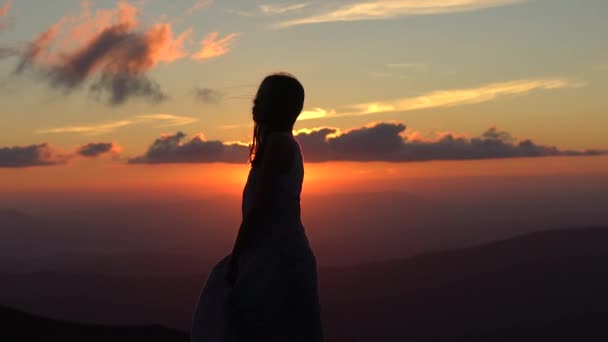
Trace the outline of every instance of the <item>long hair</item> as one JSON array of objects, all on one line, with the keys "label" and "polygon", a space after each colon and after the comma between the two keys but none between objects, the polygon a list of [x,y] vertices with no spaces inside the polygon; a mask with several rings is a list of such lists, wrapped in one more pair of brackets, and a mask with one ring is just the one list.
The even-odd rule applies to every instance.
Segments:
[{"label": "long hair", "polygon": [[[252,110],[254,125],[252,142],[250,146],[250,161],[251,167],[257,167],[263,157],[265,142],[264,136],[272,132],[291,132],[295,123],[303,108],[305,94],[303,86],[293,75],[286,73],[276,73],[268,76],[263,80],[257,93]],[[255,239],[257,228],[249,226],[247,222],[243,222],[239,229],[229,262],[226,280],[231,284],[235,283],[238,271],[238,260],[243,250]],[[254,215],[260,215],[257,211]]]},{"label": "long hair", "polygon": [[291,74],[282,72],[269,75],[262,82],[257,93],[252,110],[254,124],[253,131],[253,138],[250,147],[250,156],[249,160],[252,166],[255,167],[263,154],[263,147],[264,135],[272,132],[285,131],[291,131],[298,117],[302,111],[304,102],[305,94],[304,88],[297,78]]}]

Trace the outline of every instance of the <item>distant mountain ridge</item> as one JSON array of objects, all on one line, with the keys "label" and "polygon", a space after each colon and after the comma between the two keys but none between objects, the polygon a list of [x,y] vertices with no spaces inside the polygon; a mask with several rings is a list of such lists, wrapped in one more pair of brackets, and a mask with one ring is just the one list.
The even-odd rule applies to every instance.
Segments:
[{"label": "distant mountain ridge", "polygon": [[[446,198],[408,192],[313,194],[304,195],[302,199],[302,220],[321,266],[350,266],[371,261],[410,257],[421,253],[475,245],[540,230],[570,227],[608,224],[608,212],[601,203],[608,203],[608,192],[580,194],[573,191],[561,196],[528,196],[522,201],[521,193],[513,194],[506,193],[490,198]],[[241,217],[241,200],[237,197],[206,198],[185,200],[169,196],[148,201],[123,203],[109,200],[81,205],[81,209],[43,210],[28,209],[24,214],[12,210],[0,211],[0,271],[12,273],[61,270],[62,262],[76,263],[78,256],[90,257],[123,255],[129,259],[137,259],[141,255],[162,251],[194,256],[206,263],[221,259],[232,248]],[[171,257],[175,262],[158,265],[160,273],[187,268],[177,258]],[[89,271],[73,265],[69,272]],[[190,272],[198,272],[198,263],[193,262]],[[105,269],[104,260],[98,259],[101,273]],[[41,268],[41,262],[31,258],[42,257],[46,268]],[[16,204],[6,203],[11,209]]]},{"label": "distant mountain ridge", "polygon": [[[535,342],[544,341],[603,341],[608,340],[608,260],[608,226],[539,232],[477,246],[343,268],[321,268],[320,273],[322,312],[328,340],[338,337],[354,342],[449,341]],[[0,303],[53,317],[93,322],[138,324],[150,322],[185,330],[189,328],[193,307],[205,278],[203,272],[198,275],[175,277],[131,277],[82,274],[40,273],[28,275],[0,275]]]},{"label": "distant mountain ridge", "polygon": [[539,232],[479,246],[423,255],[406,259],[370,264],[321,274],[325,325],[334,333],[347,331],[359,341],[497,341],[606,341],[608,337],[608,227],[585,228]]}]

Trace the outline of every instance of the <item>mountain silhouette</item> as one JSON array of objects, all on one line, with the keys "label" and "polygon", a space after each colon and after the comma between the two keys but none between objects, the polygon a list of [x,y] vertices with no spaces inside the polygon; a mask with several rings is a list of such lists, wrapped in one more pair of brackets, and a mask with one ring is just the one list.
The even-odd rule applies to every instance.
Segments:
[{"label": "mountain silhouette", "polygon": [[[160,342],[189,342],[190,338],[187,332],[166,328],[159,325],[139,326],[119,326],[84,324],[56,320],[26,313],[10,308],[0,306],[0,319],[3,323],[3,328],[0,332],[0,339],[11,341],[35,341],[90,342],[135,342],[139,341]],[[353,340],[345,339],[330,339],[325,342],[353,342]]]},{"label": "mountain silhouette", "polygon": [[[608,226],[545,231],[477,246],[349,267],[321,268],[319,277],[324,325],[328,340],[360,342],[435,341],[608,341],[608,291]],[[126,276],[120,275],[51,272],[27,274],[0,274],[0,303],[43,315],[73,321],[99,322],[105,324],[145,325],[151,322],[187,331],[195,303],[205,278],[204,274],[176,276]]]},{"label": "mountain silhouette", "polygon": [[176,330],[165,328],[159,325],[141,326],[115,326],[83,324],[60,321],[26,313],[5,307],[0,307],[0,321],[3,327],[0,332],[0,338],[4,341],[31,341],[92,342],[104,342],[108,341],[119,342],[149,341],[154,342],[189,342],[188,334]]},{"label": "mountain silhouette", "polygon": [[321,275],[324,318],[328,333],[354,337],[358,341],[599,341],[608,340],[608,290],[608,228],[586,228],[541,232],[475,247],[419,256],[409,259],[370,264],[342,270],[325,270]]}]

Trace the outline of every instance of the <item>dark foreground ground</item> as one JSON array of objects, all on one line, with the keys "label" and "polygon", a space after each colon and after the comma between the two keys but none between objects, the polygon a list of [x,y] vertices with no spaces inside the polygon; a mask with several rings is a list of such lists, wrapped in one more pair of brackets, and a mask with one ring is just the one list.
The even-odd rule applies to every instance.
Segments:
[{"label": "dark foreground ground", "polygon": [[[321,269],[320,276],[324,325],[329,341],[387,342],[418,341],[608,341],[608,228],[586,228],[543,232],[471,248],[454,250],[411,258],[338,269]],[[21,309],[64,319],[135,324],[131,326],[79,324],[44,318],[4,308],[0,308],[0,341],[186,341],[191,312],[204,276],[139,281],[126,278],[41,273],[27,276],[3,275],[0,284],[1,302]],[[178,329],[174,330],[155,325],[142,325],[137,322],[157,322]],[[112,304],[109,295],[116,299]]]},{"label": "dark foreground ground", "polygon": [[82,342],[87,341],[91,342],[112,341],[120,342],[125,341],[144,341],[157,342],[166,341],[185,342],[189,341],[188,333],[159,326],[128,326],[123,327],[117,326],[83,324],[60,321],[29,314],[8,308],[0,307],[0,320],[3,324],[0,332],[2,341],[43,341]]}]

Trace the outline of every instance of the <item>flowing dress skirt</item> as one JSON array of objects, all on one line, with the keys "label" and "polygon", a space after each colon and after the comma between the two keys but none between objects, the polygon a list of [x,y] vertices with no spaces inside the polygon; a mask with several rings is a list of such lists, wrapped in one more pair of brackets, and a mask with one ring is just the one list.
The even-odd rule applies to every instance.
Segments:
[{"label": "flowing dress skirt", "polygon": [[254,246],[246,250],[239,259],[237,279],[234,285],[230,285],[225,279],[230,256],[225,257],[212,270],[202,291],[194,316],[192,331],[192,342],[286,341],[319,342],[323,341],[321,324],[317,277],[316,260],[308,243],[303,227],[290,225],[288,229],[282,226],[272,228],[272,233],[256,242]]}]

